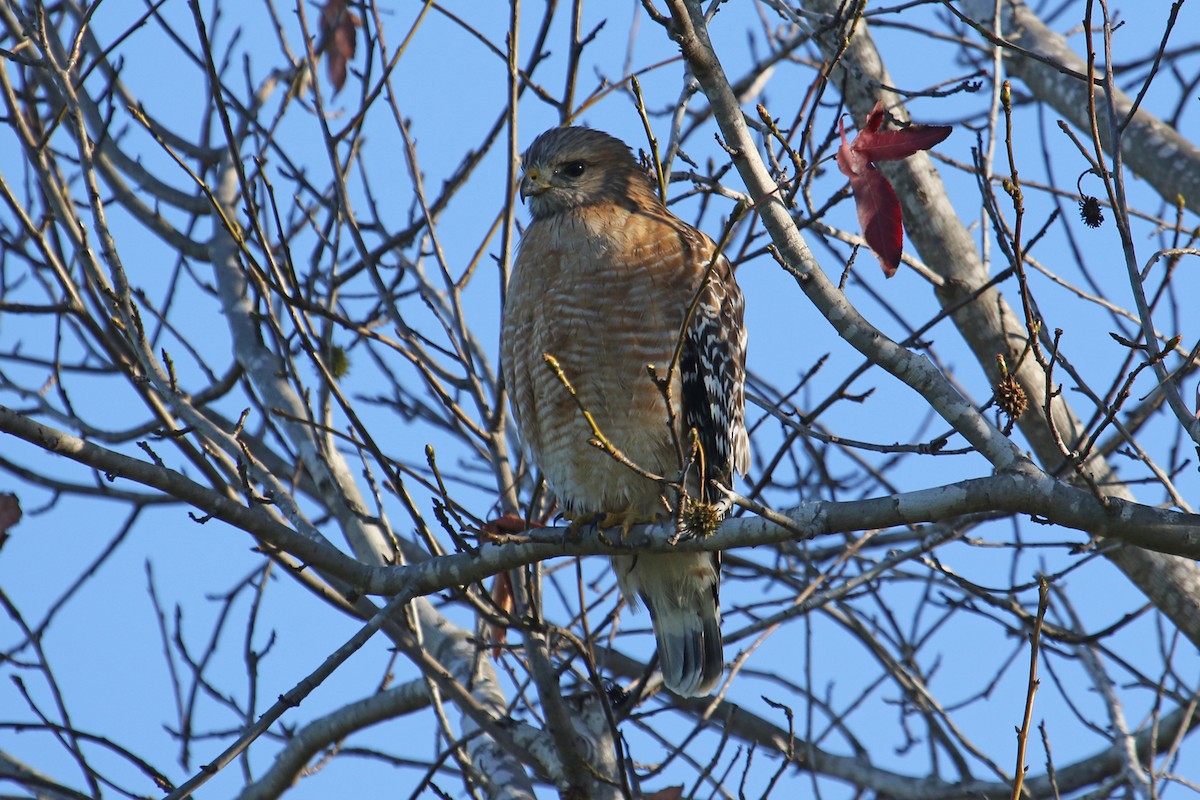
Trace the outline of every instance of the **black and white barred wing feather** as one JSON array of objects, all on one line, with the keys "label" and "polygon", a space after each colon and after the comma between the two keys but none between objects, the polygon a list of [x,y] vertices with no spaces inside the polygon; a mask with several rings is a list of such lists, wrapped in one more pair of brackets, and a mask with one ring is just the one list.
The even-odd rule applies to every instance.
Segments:
[{"label": "black and white barred wing feather", "polygon": [[705,482],[717,481],[727,486],[731,484],[734,474],[744,474],[748,469],[750,457],[744,414],[744,389],[747,337],[743,322],[744,302],[741,292],[732,278],[732,266],[722,254],[709,272],[683,334],[684,339],[680,362],[683,419],[685,431],[695,430],[702,450]]}]

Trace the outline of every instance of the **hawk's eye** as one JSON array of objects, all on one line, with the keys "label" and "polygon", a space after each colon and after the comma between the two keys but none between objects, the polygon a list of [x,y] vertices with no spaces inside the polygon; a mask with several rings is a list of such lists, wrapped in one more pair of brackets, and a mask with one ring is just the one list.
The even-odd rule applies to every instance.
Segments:
[{"label": "hawk's eye", "polygon": [[586,172],[586,164],[581,161],[572,161],[566,163],[561,170],[561,174],[568,178],[573,179],[581,177]]}]

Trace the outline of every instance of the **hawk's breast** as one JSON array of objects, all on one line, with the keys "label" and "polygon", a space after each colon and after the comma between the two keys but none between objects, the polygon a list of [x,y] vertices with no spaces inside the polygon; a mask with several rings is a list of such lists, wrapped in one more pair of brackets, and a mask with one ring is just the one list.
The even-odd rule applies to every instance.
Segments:
[{"label": "hawk's breast", "polygon": [[[668,421],[667,401],[646,369],[652,363],[663,377],[674,353],[684,315],[712,251],[697,252],[695,235],[687,236],[663,218],[636,213],[614,206],[596,206],[534,222],[525,233],[509,287],[504,316],[503,351],[504,370],[518,424],[535,461],[566,508],[587,511],[629,511],[652,514],[665,511],[657,486],[588,443],[593,434],[579,406],[588,411],[606,438],[631,461],[654,474],[673,478],[680,464]],[[542,359],[547,353],[555,357],[577,393],[578,404]],[[676,374],[670,392],[678,430],[680,385]]]}]

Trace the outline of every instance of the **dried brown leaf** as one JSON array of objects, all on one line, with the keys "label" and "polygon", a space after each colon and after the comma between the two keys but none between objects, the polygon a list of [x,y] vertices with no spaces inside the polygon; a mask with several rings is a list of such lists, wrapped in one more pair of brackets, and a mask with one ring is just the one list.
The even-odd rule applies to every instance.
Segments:
[{"label": "dried brown leaf", "polygon": [[680,785],[665,788],[651,794],[643,795],[643,800],[682,800],[684,787]]},{"label": "dried brown leaf", "polygon": [[349,9],[349,0],[328,0],[322,8],[320,21],[321,39],[320,50],[325,54],[327,74],[336,94],[345,84],[348,72],[348,63],[355,56],[357,43],[356,27],[361,27],[361,19]]},{"label": "dried brown leaf", "polygon": [[5,534],[9,528],[13,527],[20,521],[22,514],[18,497],[14,494],[8,493],[0,493],[0,535]]}]

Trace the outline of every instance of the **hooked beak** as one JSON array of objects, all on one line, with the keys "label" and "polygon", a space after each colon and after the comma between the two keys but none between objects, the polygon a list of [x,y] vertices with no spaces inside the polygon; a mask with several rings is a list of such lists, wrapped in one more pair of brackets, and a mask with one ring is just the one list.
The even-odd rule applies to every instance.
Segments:
[{"label": "hooked beak", "polygon": [[547,190],[550,186],[548,182],[543,179],[539,170],[535,167],[526,168],[519,187],[519,192],[522,203],[530,196],[539,194]]}]

